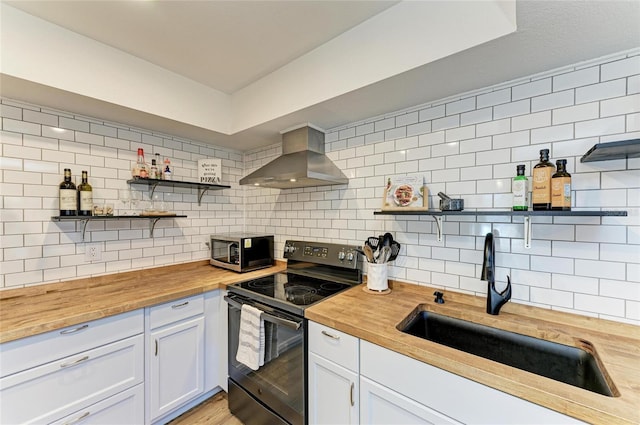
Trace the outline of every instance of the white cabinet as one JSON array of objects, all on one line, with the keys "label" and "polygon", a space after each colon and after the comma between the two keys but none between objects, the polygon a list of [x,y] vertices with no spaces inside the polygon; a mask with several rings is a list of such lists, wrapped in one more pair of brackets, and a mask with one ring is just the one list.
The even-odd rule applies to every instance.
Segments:
[{"label": "white cabinet", "polygon": [[[2,371],[0,382],[0,423],[46,423],[55,422],[106,399],[120,394],[142,383],[144,378],[144,342],[142,320],[142,310],[96,321],[3,344],[0,348]],[[124,412],[119,415],[123,423],[139,423],[144,406],[143,399],[138,397],[130,403],[138,403],[135,407],[136,414],[129,416]],[[109,406],[102,406],[106,415]],[[19,360],[21,356],[23,360],[21,367]]]},{"label": "white cabinet", "polygon": [[145,381],[148,401],[148,421],[152,422],[203,393],[205,372],[204,367],[204,342],[205,330],[204,307],[204,295],[198,295],[147,308],[148,325],[149,329],[147,363],[148,373]]},{"label": "white cabinet", "polygon": [[[226,314],[222,318],[221,309],[221,299],[220,290],[216,290],[204,293],[205,325],[205,361],[204,370],[205,374],[204,383],[204,391],[208,392],[221,385],[223,380],[226,381],[226,356],[222,356],[226,351],[226,344],[222,345],[221,340],[222,331],[226,336]],[[224,365],[221,364],[225,361]]]},{"label": "white cabinet", "polygon": [[124,391],[72,414],[53,423],[53,425],[89,424],[94,425],[136,425],[144,423],[144,384],[139,385]]},{"label": "white cabinet", "polygon": [[[360,341],[360,371],[361,377],[381,385],[405,398],[414,401],[429,412],[429,416],[423,416],[427,421],[434,416],[443,418],[434,423],[457,423],[456,420],[463,423],[484,424],[507,423],[530,424],[582,424],[583,422],[519,398],[494,389],[368,342]],[[361,400],[361,412],[375,411],[380,401],[373,397],[364,396]],[[406,412],[413,414],[416,410]]]},{"label": "white cabinet", "polygon": [[361,423],[373,425],[390,425],[403,424],[407,425],[420,424],[460,424],[460,423],[442,414],[414,401],[396,392],[365,377],[360,376],[360,417]]},{"label": "white cabinet", "polygon": [[313,322],[309,322],[309,355],[308,366],[309,376],[308,388],[309,410],[308,415],[310,424],[359,424],[359,406],[358,402],[359,394],[358,363],[358,339],[347,334]]}]

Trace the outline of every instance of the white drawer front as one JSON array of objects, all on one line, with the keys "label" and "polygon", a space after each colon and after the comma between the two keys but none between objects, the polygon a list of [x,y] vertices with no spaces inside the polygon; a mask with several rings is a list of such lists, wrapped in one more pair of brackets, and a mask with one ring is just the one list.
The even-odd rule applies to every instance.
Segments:
[{"label": "white drawer front", "polygon": [[178,321],[204,313],[204,295],[200,294],[195,296],[184,298],[159,305],[149,308],[149,320],[150,328],[153,329]]},{"label": "white drawer front", "polygon": [[53,421],[77,411],[82,408],[143,382],[144,363],[144,335],[139,335],[62,359],[0,379],[0,423],[6,424],[41,423]]},{"label": "white drawer front", "polygon": [[309,350],[321,356],[353,371],[358,372],[359,345],[358,338],[317,323],[309,320]]},{"label": "white drawer front", "polygon": [[72,414],[60,420],[53,423],[52,425],[89,425],[138,425],[144,423],[144,384],[139,385],[124,391]]},{"label": "white drawer front", "polygon": [[141,309],[81,324],[1,344],[0,349],[0,377],[4,377],[12,374],[84,351],[138,334],[144,333],[144,323],[143,310]]}]

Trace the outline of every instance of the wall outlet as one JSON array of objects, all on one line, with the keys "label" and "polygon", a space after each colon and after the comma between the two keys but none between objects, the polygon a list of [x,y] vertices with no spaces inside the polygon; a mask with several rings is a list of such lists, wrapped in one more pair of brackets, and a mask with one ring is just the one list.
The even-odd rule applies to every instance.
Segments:
[{"label": "wall outlet", "polygon": [[102,252],[100,244],[92,244],[90,245],[86,245],[85,250],[85,262],[100,261]]}]

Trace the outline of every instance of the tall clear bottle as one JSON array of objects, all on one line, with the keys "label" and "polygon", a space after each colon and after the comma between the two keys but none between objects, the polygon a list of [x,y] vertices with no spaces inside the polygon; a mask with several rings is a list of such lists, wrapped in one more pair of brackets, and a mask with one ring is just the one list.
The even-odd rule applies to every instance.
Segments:
[{"label": "tall clear bottle", "polygon": [[138,171],[138,177],[143,178],[147,178],[149,177],[148,168],[144,158],[144,153],[143,148],[138,148],[137,153],[137,159],[136,168]]},{"label": "tall clear bottle", "polygon": [[88,173],[85,169],[82,172],[82,180],[77,189],[77,208],[79,216],[91,216],[93,208],[93,199],[92,186],[88,182]]},{"label": "tall clear bottle", "polygon": [[532,202],[533,210],[551,210],[551,178],[555,171],[555,167],[549,160],[549,149],[542,149],[540,152],[540,162],[533,167],[533,181]]},{"label": "tall clear bottle", "polygon": [[77,214],[76,186],[71,179],[71,170],[68,168],[64,168],[64,179],[59,186],[59,216],[76,216]]},{"label": "tall clear bottle", "polygon": [[552,210],[558,210],[571,211],[571,175],[566,170],[567,159],[556,160],[557,172],[552,177],[551,184]]},{"label": "tall clear bottle", "polygon": [[521,164],[517,166],[517,176],[513,178],[512,186],[513,200],[513,211],[528,211],[528,180],[525,174],[525,164]]}]

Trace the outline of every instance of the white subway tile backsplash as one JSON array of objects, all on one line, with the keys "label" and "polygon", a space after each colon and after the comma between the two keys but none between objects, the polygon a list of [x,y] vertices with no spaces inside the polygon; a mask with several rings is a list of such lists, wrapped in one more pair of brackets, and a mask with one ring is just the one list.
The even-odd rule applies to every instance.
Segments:
[{"label": "white subway tile backsplash", "polygon": [[613,117],[581,122],[575,124],[575,137],[580,138],[606,135],[610,134],[623,133],[625,130],[625,116],[616,116]]},{"label": "white subway tile backsplash", "polygon": [[562,124],[595,119],[599,117],[599,105],[597,101],[589,103],[563,108],[553,110],[553,120],[552,118],[553,125],[557,125]]},{"label": "white subway tile backsplash", "polygon": [[526,98],[530,98],[541,95],[546,94],[551,92],[551,77],[519,85],[514,86],[512,89],[512,100],[517,100]]},{"label": "white subway tile backsplash", "polygon": [[445,114],[448,115],[458,114],[476,109],[475,105],[476,101],[476,97],[471,97],[453,102],[447,103],[445,106]]},{"label": "white subway tile backsplash", "polygon": [[511,102],[511,88],[504,89],[477,96],[477,108],[480,109],[488,106],[492,106],[504,103]]},{"label": "white subway tile backsplash", "polygon": [[581,310],[594,313],[605,314],[613,316],[624,317],[624,312],[625,304],[623,299],[611,298],[606,297],[581,294],[575,294],[574,299],[574,306],[577,310]]},{"label": "white subway tile backsplash", "polygon": [[626,87],[627,83],[625,78],[606,82],[592,85],[578,88],[576,90],[576,102],[577,104],[612,98],[623,96],[626,94]]},{"label": "white subway tile backsplash", "polygon": [[635,94],[633,95],[604,100],[600,102],[601,117],[605,117],[632,113],[636,112],[640,112],[640,94]]},{"label": "white subway tile backsplash", "polygon": [[[7,249],[41,248],[40,257],[10,260],[12,271],[0,274],[0,287],[19,286],[208,258],[204,235],[224,231],[265,231],[276,235],[276,254],[279,258],[286,237],[358,243],[370,235],[390,230],[404,247],[389,273],[395,278],[486,296],[486,283],[478,279],[485,233],[493,231],[497,236],[499,282],[509,273],[514,280],[514,301],[640,324],[640,317],[634,316],[640,272],[637,256],[640,234],[636,208],[640,206],[639,161],[629,159],[580,164],[579,159],[595,143],[637,137],[633,132],[640,132],[640,112],[635,95],[640,94],[640,72],[629,71],[635,61],[620,56],[583,64],[575,71],[560,70],[452,97],[434,106],[427,105],[350,124],[326,132],[327,155],[351,178],[347,186],[278,190],[237,187],[238,179],[281,153],[280,143],[245,153],[218,148],[145,130],[2,100],[3,126],[0,149],[1,235],[0,259],[6,263]],[[87,240],[103,244],[103,262],[85,264],[79,224],[50,222],[57,209],[57,184],[66,165],[76,174],[88,166],[95,198],[117,200],[119,189],[125,189],[137,147],[171,158],[179,178],[196,177],[195,160],[204,157],[222,157],[224,178],[233,188],[206,194],[200,207],[193,189],[156,189],[173,209],[190,217],[158,223],[154,239],[150,239],[148,223],[123,220],[87,226]],[[413,174],[426,177],[432,208],[437,208],[437,191],[465,198],[465,208],[511,208],[511,182],[517,163],[525,163],[529,177],[542,147],[552,149],[552,160],[566,157],[573,180],[575,207],[629,209],[629,217],[615,218],[534,217],[532,248],[524,249],[522,218],[497,216],[445,217],[443,243],[437,242],[432,216],[374,216],[371,212],[380,208],[381,189],[387,176]],[[25,109],[42,124],[22,120]],[[591,301],[604,298],[605,308],[592,308]],[[65,132],[53,131],[53,116]],[[23,251],[8,251],[10,258]],[[40,150],[40,158],[27,158]]]},{"label": "white subway tile backsplash", "polygon": [[446,117],[432,120],[432,131],[436,131],[443,130],[450,128],[457,127],[460,125],[460,115],[453,115]]},{"label": "white subway tile backsplash", "polygon": [[523,99],[515,102],[494,106],[494,119],[500,119],[520,115],[528,114],[532,111],[530,107],[531,103],[529,99]]},{"label": "white subway tile backsplash", "polygon": [[553,91],[555,92],[592,84],[599,82],[600,74],[599,67],[592,67],[570,72],[553,77]]},{"label": "white subway tile backsplash", "polygon": [[564,107],[573,105],[575,100],[575,95],[574,90],[567,90],[558,92],[532,98],[531,103],[532,101],[531,111],[534,112]]},{"label": "white subway tile backsplash", "polygon": [[640,74],[640,56],[635,56],[628,58],[604,64],[601,67],[601,80],[604,81]]}]

